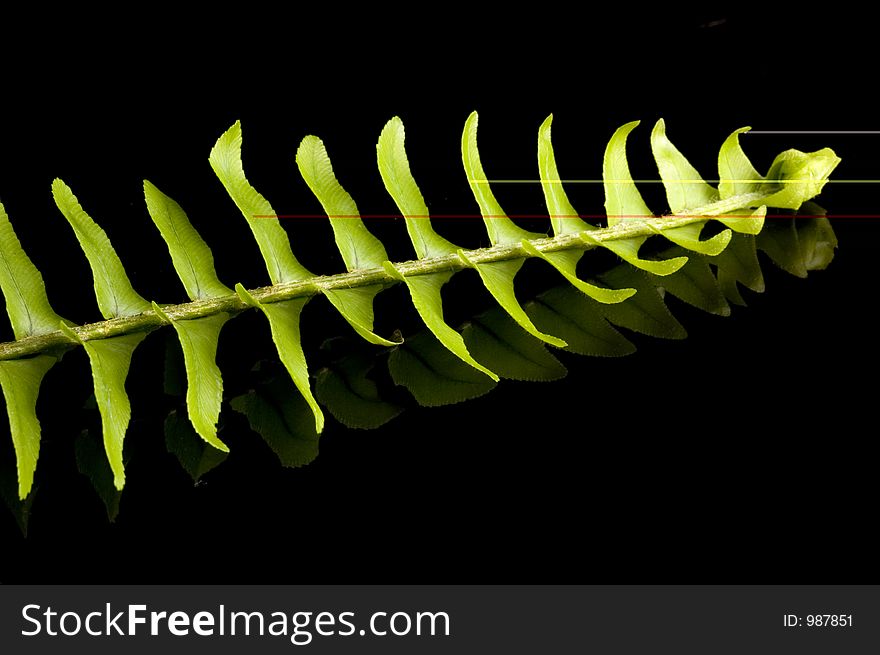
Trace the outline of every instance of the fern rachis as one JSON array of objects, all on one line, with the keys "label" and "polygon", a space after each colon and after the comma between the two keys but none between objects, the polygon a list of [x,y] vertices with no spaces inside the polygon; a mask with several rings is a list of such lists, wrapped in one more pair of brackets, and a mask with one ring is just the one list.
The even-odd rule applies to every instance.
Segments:
[{"label": "fern rachis", "polygon": [[[535,337],[557,347],[568,343],[535,324],[513,293],[513,278],[524,258],[543,258],[592,301],[612,306],[629,301],[634,288],[595,284],[576,278],[576,263],[588,250],[607,248],[637,268],[655,275],[672,275],[686,264],[685,254],[659,260],[640,258],[639,249],[647,238],[658,234],[702,257],[720,257],[735,231],[746,235],[760,232],[767,206],[795,209],[819,192],[839,159],[828,149],[807,155],[790,151],[779,156],[765,179],[753,169],[739,147],[737,130],[722,146],[719,190],[695,180],[696,173],[666,138],[662,122],[655,127],[652,143],[674,215],[651,217],[629,175],[625,152],[626,135],[635,125],[626,125],[613,136],[605,157],[607,228],[598,228],[583,221],[568,201],[557,173],[550,138],[550,119],[539,130],[539,170],[554,233],[550,238],[523,231],[505,216],[486,183],[476,146],[476,115],[466,123],[461,150],[471,188],[482,212],[492,246],[464,251],[434,232],[403,148],[403,126],[397,118],[390,121],[380,137],[378,153],[383,180],[404,217],[418,260],[389,263],[381,244],[364,229],[352,200],[336,180],[322,144],[314,136],[305,139],[296,160],[304,177],[328,212],[348,273],[315,277],[297,261],[277,220],[271,206],[248,184],[241,167],[241,130],[238,123],[223,135],[212,153],[211,164],[249,223],[266,262],[272,286],[249,290],[237,285],[234,293],[216,278],[210,252],[177,204],[148,182],[144,186],[150,213],[165,237],[177,271],[192,301],[163,307],[148,302],[134,291],[102,230],[93,223],[68,188],[58,180],[52,187],[60,208],[72,224],[92,266],[103,322],[80,326],[64,325],[48,304],[39,275],[21,249],[3,212],[2,216],[3,287],[17,340],[0,346],[0,374],[19,460],[19,493],[23,498],[29,491],[40,441],[33,407],[41,378],[62,352],[78,345],[86,345],[98,390],[98,402],[105,419],[105,446],[120,489],[123,482],[121,447],[128,420],[124,385],[129,359],[145,333],[170,323],[178,332],[185,352],[191,388],[200,390],[186,403],[194,426],[204,440],[221,449],[214,426],[221,396],[219,370],[211,372],[219,331],[227,319],[252,306],[265,312],[282,360],[313,414],[315,428],[320,430],[324,415],[312,392],[298,331],[299,312],[311,296],[324,294],[360,336],[373,343],[388,346],[397,341],[373,333],[372,298],[387,285],[405,283],[421,318],[443,346],[478,374],[497,379],[496,373],[473,357],[461,335],[444,321],[439,290],[454,272],[475,267],[488,290],[515,323]],[[701,228],[712,218],[728,228],[708,240],[700,241]]]}]

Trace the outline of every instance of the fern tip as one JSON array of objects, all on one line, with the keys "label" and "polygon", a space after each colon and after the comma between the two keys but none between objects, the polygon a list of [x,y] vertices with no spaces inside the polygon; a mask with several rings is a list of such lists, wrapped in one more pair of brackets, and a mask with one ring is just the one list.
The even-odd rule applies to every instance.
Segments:
[{"label": "fern tip", "polygon": [[57,198],[60,193],[67,193],[72,195],[72,191],[68,185],[60,178],[56,177],[53,181],[51,187],[53,195],[57,203]]},{"label": "fern tip", "polygon": [[22,469],[21,462],[17,460],[18,488],[18,497],[20,501],[25,501],[30,494],[33,488],[34,469],[23,473]]}]

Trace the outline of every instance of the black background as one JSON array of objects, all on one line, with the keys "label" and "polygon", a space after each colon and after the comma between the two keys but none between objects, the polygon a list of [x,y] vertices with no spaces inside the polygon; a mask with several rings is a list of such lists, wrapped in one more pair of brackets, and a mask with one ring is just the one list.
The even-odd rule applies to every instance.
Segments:
[{"label": "black background", "polygon": [[[22,582],[877,582],[875,537],[874,312],[876,219],[834,220],[841,247],[830,268],[800,281],[764,263],[768,290],[723,320],[668,301],[691,336],[681,343],[632,336],[640,351],[621,361],[562,356],[570,377],[547,385],[507,382],[482,399],[439,409],[412,408],[382,429],[363,432],[328,423],[317,462],[301,470],[286,470],[235,413],[225,409],[223,434],[234,455],[196,487],[163,447],[162,340],[151,338],[137,351],[129,381],[134,416],[127,438],[134,453],[118,521],[108,525],[101,502],[76,469],[73,452],[90,380],[84,353],[71,353],[47,377],[38,408],[44,431],[29,538],[22,539],[10,514],[2,514],[1,582]],[[879,129],[869,72],[877,63],[856,17],[755,18],[734,12],[595,16],[547,6],[523,10],[445,6],[399,9],[384,6],[347,12],[212,15],[193,23],[173,13],[111,16],[101,27],[81,28],[82,16],[3,23],[15,35],[2,59],[0,196],[27,252],[44,274],[50,298],[59,314],[82,323],[97,319],[87,264],[51,199],[50,180],[61,176],[110,236],[138,292],[163,303],[185,300],[164,246],[143,207],[141,182],[145,177],[180,202],[214,251],[221,280],[251,287],[266,284],[265,271],[243,220],[210,170],[206,157],[216,138],[238,118],[244,129],[244,166],[251,181],[282,215],[320,211],[292,162],[300,138],[313,133],[324,139],[338,176],[366,215],[395,213],[375,166],[375,140],[391,115],[403,118],[412,170],[433,213],[476,213],[460,164],[460,130],[470,110],[479,110],[481,158],[490,178],[534,178],[536,128],[550,112],[561,175],[597,179],[605,141],[619,123],[644,120],[629,142],[634,177],[655,178],[647,137],[652,122],[663,116],[671,138],[706,177],[713,177],[718,145],[736,127],[794,130]],[[843,159],[833,179],[879,178],[872,157],[880,136],[746,136],[742,143],[760,171],[783,149],[832,146]],[[243,366],[272,353],[267,329],[253,316],[229,324],[220,342],[220,368]],[[342,270],[325,222],[286,223],[298,258],[315,273]],[[878,214],[874,185],[829,184],[820,201],[833,214]],[[346,327],[321,300],[303,312],[306,353]],[[539,186],[496,188],[498,199],[511,215],[544,212]],[[464,273],[448,292],[450,322],[464,319],[486,298]],[[371,222],[395,262],[412,258],[401,220]],[[436,221],[440,232],[467,248],[481,246],[480,231],[456,221]],[[568,190],[579,212],[602,212],[600,187],[581,185]],[[414,324],[392,296],[379,307],[382,328]],[[658,187],[643,189],[648,204],[661,212],[663,195]],[[7,438],[0,452],[9,461],[13,451]]]}]

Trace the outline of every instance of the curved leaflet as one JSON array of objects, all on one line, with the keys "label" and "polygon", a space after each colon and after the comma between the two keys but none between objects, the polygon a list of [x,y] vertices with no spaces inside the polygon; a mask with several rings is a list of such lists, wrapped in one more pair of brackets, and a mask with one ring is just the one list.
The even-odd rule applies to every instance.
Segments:
[{"label": "curved leaflet", "polygon": [[[123,489],[125,478],[122,453],[124,440],[131,414],[129,398],[124,387],[134,350],[147,334],[140,332],[104,339],[83,340],[69,327],[62,323],[60,328],[72,341],[82,344],[89,358],[94,384],[95,396],[101,416],[104,446],[114,477],[116,489]],[[52,186],[56,204],[64,217],[72,227],[91,268],[99,310],[105,319],[135,315],[151,309],[151,305],[133,289],[123,266],[105,232],[86,214],[69,188],[60,180],[56,179]]]},{"label": "curved leaflet", "polygon": [[[35,357],[16,360],[0,361],[0,385],[5,399],[17,464],[18,494],[20,499],[26,498],[30,492],[39,452],[41,432],[40,423],[36,415],[36,404],[40,385],[44,376],[57,361],[53,355],[40,355]],[[0,288],[6,300],[6,307],[16,339],[53,332],[63,320],[56,314],[49,303],[41,274],[24,251],[0,202]]]},{"label": "curved leaflet", "polygon": [[[211,316],[188,320],[176,320],[169,317],[156,303],[152,303],[153,310],[175,329],[182,348],[188,384],[186,397],[188,416],[197,434],[208,443],[221,451],[228,452],[228,448],[217,436],[216,427],[221,407],[223,386],[221,372],[215,363],[220,331],[231,315],[224,312]],[[217,277],[210,249],[192,225],[181,207],[148,181],[144,181],[144,192],[148,211],[168,247],[174,267],[191,300],[221,297],[233,293]]]}]

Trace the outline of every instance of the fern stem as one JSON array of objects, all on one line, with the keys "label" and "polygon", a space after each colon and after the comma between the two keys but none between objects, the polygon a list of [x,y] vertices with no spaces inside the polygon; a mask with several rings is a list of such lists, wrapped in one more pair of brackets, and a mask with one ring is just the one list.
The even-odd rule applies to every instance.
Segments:
[{"label": "fern stem", "polygon": [[[732,197],[680,215],[634,220],[589,232],[589,237],[599,243],[654,235],[656,232],[705,221],[710,218],[761,205],[761,200],[774,194],[755,192]],[[326,276],[318,276],[304,281],[285,283],[251,290],[250,294],[260,303],[270,303],[315,295],[325,290],[342,289],[375,285],[390,285],[399,282],[382,268],[372,268]],[[166,324],[166,320],[152,309],[133,316],[115,318],[71,328],[80,341],[108,338],[138,332],[149,332]],[[58,354],[80,345],[60,330],[0,344],[0,361],[18,359],[43,353]],[[162,307],[164,314],[174,320],[194,319],[224,312],[235,314],[250,308],[235,294]],[[462,270],[471,266],[455,253],[446,256],[413,260],[395,265],[396,271],[407,277],[441,272]],[[519,244],[504,244],[463,252],[471,264],[504,261],[532,256]],[[571,233],[549,238],[537,239],[529,242],[540,252],[551,252],[575,249],[588,250],[597,247],[585,243],[578,234]]]}]

